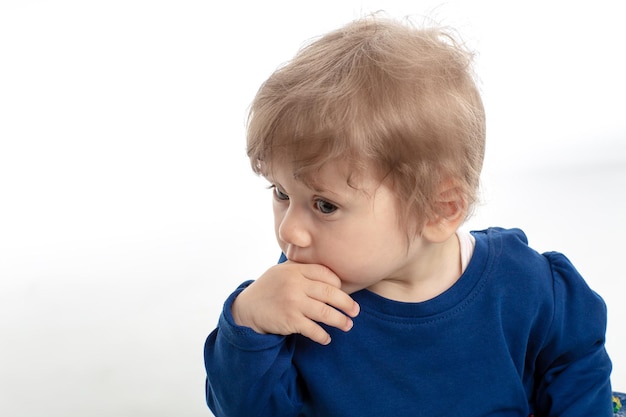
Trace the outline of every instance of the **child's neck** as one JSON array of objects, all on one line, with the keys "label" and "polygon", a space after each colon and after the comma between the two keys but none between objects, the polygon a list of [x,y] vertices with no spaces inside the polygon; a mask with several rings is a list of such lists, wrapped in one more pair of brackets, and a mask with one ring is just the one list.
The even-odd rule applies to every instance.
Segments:
[{"label": "child's neck", "polygon": [[423,243],[419,251],[407,265],[406,271],[400,276],[382,280],[368,288],[372,292],[389,299],[402,302],[421,302],[429,300],[443,293],[455,284],[462,274],[460,246],[456,233],[444,242],[435,244]]}]

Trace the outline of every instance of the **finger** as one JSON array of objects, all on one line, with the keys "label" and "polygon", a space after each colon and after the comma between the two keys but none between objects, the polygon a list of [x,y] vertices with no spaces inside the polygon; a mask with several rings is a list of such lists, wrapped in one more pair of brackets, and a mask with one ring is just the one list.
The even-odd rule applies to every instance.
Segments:
[{"label": "finger", "polygon": [[307,296],[313,299],[329,305],[343,312],[351,317],[356,317],[359,312],[359,305],[347,294],[340,289],[325,283],[313,281],[311,281],[305,291]]},{"label": "finger", "polygon": [[311,302],[304,304],[302,312],[307,318],[319,323],[323,323],[329,326],[337,328],[345,332],[349,331],[353,327],[353,323],[352,319],[344,314],[340,311],[327,304],[311,300]]},{"label": "finger", "polygon": [[299,264],[299,268],[300,272],[305,278],[316,281],[322,282],[337,288],[341,288],[341,281],[339,277],[329,268],[323,265],[317,264]]},{"label": "finger", "polygon": [[359,306],[348,294],[341,290],[342,283],[338,276],[329,268],[323,265],[317,264],[300,264],[300,273],[306,278],[312,281],[327,284],[327,286],[317,287],[309,287],[314,289],[308,296],[329,304],[339,309],[352,317],[356,317],[360,310]]},{"label": "finger", "polygon": [[309,320],[303,320],[300,325],[296,332],[322,345],[327,345],[331,342],[331,338],[329,334],[318,324],[313,321]]}]

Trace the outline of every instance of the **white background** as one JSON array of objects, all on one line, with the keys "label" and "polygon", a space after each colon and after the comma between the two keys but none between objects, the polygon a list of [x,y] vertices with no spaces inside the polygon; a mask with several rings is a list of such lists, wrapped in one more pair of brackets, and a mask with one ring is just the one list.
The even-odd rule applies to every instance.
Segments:
[{"label": "white background", "polygon": [[491,226],[523,227],[536,249],[564,251],[609,305],[608,349],[614,361],[613,388],[626,390],[626,367],[624,241],[626,230],[626,97],[624,46],[626,33],[619,2],[475,1],[295,1],[219,2],[183,0],[1,1],[0,7],[0,414],[10,416],[72,417],[77,416],[210,416],[204,402],[203,342],[217,321],[223,300],[242,280],[256,277],[278,259],[278,248],[273,239],[269,193],[249,169],[244,146],[244,114],[260,83],[306,41],[366,13],[381,9],[396,17],[426,15],[457,28],[469,45],[478,51],[477,65],[488,116],[488,147],[481,204],[467,229]]}]

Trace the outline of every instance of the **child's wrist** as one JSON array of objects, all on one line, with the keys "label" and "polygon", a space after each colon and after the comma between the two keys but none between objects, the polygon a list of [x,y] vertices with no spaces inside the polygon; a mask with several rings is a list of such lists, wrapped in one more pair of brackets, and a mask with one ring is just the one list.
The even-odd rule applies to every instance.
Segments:
[{"label": "child's wrist", "polygon": [[246,315],[242,313],[241,308],[241,298],[242,292],[234,299],[231,308],[231,315],[236,325],[243,327],[247,327],[253,329],[257,333],[261,334],[265,334],[265,332],[255,326],[252,320],[246,319]]}]

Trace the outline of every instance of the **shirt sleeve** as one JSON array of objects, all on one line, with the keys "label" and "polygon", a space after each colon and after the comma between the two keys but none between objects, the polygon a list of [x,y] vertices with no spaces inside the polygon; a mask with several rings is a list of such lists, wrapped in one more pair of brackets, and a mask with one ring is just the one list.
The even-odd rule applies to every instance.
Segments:
[{"label": "shirt sleeve", "polygon": [[607,315],[606,305],[600,297],[589,288],[578,272],[566,257],[561,254],[552,252],[544,254],[551,265],[554,289],[554,307],[551,327],[537,361],[538,379],[535,402],[535,416],[555,416],[564,417],[585,416],[612,417],[610,376],[611,370],[611,363],[605,348],[605,339]]},{"label": "shirt sleeve", "polygon": [[204,351],[205,366],[207,374],[206,385],[206,398],[208,406],[217,417],[248,417],[252,416],[283,417],[296,417],[302,405],[300,391],[297,385],[297,373],[292,364],[294,345],[293,336],[267,335],[259,334],[250,328],[236,325],[231,313],[231,308],[234,298],[253,281],[248,281],[240,286],[226,301],[216,329],[209,336],[206,341]]}]

